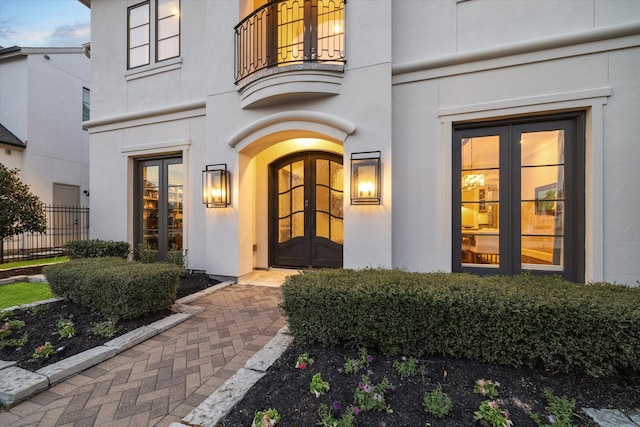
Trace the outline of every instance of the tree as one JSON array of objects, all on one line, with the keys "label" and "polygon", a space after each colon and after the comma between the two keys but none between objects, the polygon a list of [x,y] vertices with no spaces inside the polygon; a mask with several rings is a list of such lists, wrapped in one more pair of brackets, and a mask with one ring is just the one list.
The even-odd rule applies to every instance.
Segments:
[{"label": "tree", "polygon": [[43,204],[38,197],[30,192],[29,186],[22,183],[19,177],[19,169],[8,169],[4,164],[0,163],[0,264],[4,262],[3,255],[3,242],[5,238],[25,232],[34,232],[43,233],[46,229],[46,217]]}]

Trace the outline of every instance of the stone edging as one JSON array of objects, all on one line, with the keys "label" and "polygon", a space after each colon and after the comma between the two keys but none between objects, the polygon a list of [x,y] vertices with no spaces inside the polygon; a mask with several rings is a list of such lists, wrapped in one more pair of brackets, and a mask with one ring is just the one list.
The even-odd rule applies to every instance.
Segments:
[{"label": "stone edging", "polygon": [[[176,301],[175,307],[178,312],[150,324],[129,332],[103,344],[50,365],[33,372],[17,367],[15,362],[0,361],[0,403],[7,405],[13,405],[26,399],[73,375],[89,368],[165,331],[203,311],[203,307],[186,305],[186,304],[206,295],[225,288],[234,283],[230,281],[221,283],[191,295],[186,296]],[[13,309],[25,307],[21,306]]]}]

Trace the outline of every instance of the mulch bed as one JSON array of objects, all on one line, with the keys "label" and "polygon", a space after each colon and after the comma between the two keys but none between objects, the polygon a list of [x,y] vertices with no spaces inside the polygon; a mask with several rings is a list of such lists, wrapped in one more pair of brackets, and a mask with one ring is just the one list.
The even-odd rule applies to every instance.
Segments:
[{"label": "mulch bed", "polygon": [[[362,411],[355,417],[354,425],[371,427],[434,426],[475,426],[474,413],[485,398],[473,392],[475,380],[489,379],[500,383],[498,400],[500,407],[508,410],[515,426],[537,426],[528,414],[535,413],[548,425],[545,408],[547,403],[541,393],[544,388],[550,388],[555,395],[577,399],[573,424],[577,426],[598,426],[579,410],[584,407],[605,408],[640,409],[640,378],[620,378],[597,380],[577,375],[567,375],[515,368],[465,360],[431,357],[418,360],[426,367],[426,375],[402,378],[392,364],[401,357],[386,357],[372,351],[373,360],[367,368],[353,375],[339,372],[347,358],[358,359],[357,351],[344,349],[302,348],[293,344],[221,423],[220,427],[250,426],[255,412],[272,408],[277,409],[282,418],[277,427],[319,425],[318,407],[322,402],[330,408],[338,401],[339,410],[334,413],[339,417],[343,410],[354,403],[354,392],[363,374],[370,374],[371,383],[378,384],[386,377],[394,387],[384,395],[394,413]],[[439,383],[454,404],[450,414],[440,420],[425,411],[422,401],[425,392],[431,392]],[[312,376],[319,372],[330,385],[330,391],[317,398],[308,390]],[[305,370],[295,369],[297,356],[307,351],[315,362]]]},{"label": "mulch bed", "polygon": [[[129,320],[122,320],[117,322],[118,332],[113,338],[107,338],[94,335],[91,331],[96,324],[108,320],[104,316],[94,313],[89,309],[67,301],[60,301],[48,304],[48,309],[42,313],[41,309],[27,309],[14,311],[13,320],[21,320],[25,322],[25,327],[16,332],[12,337],[18,338],[27,332],[29,339],[27,345],[21,348],[7,347],[0,349],[0,360],[11,361],[16,361],[19,367],[32,371],[36,371],[43,367],[102,344],[120,335],[151,323],[172,314],[172,310],[165,310],[153,313],[140,318]],[[177,299],[220,283],[203,273],[193,273],[181,276]],[[77,333],[72,338],[61,338],[57,333],[57,323],[60,318],[72,320]],[[57,353],[46,358],[33,359],[32,355],[36,347],[41,345],[48,341],[57,349]]]},{"label": "mulch bed", "polygon": [[40,266],[36,266],[16,268],[4,270],[0,270],[0,279],[18,276],[29,275],[36,275],[42,273],[43,266],[41,264]]}]

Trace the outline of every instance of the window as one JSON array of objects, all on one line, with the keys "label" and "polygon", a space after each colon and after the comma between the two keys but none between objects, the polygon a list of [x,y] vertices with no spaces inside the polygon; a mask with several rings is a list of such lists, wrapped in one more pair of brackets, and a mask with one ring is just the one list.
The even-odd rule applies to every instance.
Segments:
[{"label": "window", "polygon": [[584,114],[573,113],[561,115],[479,124],[461,124],[454,127],[453,154],[453,270],[474,272],[482,274],[518,274],[523,271],[545,274],[559,274],[570,280],[580,282],[584,279]]},{"label": "window", "polygon": [[90,118],[90,90],[87,88],[83,88],[82,107],[82,121],[88,121]]},{"label": "window", "polygon": [[157,61],[161,61],[167,59],[179,56],[180,52],[179,40],[180,39],[179,0],[158,0],[157,7],[157,54],[156,52]]},{"label": "window", "polygon": [[147,2],[133,7],[129,9],[128,17],[129,45],[128,68],[133,68],[149,64],[150,50],[149,42],[150,38],[149,36],[150,28],[149,3]]},{"label": "window", "polygon": [[[150,64],[152,56],[158,62],[168,59],[178,57],[180,53],[180,0],[155,0],[155,8],[151,8],[150,2],[141,3],[128,9],[128,68],[130,69]],[[152,34],[155,42],[151,45]]]}]

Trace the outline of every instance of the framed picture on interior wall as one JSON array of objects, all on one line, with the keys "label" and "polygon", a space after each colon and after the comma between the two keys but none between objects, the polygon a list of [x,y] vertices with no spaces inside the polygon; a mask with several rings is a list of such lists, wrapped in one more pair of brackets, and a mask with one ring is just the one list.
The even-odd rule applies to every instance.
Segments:
[{"label": "framed picture on interior wall", "polygon": [[558,197],[557,184],[554,183],[538,187],[535,188],[535,213],[538,215],[555,215]]},{"label": "framed picture on interior wall", "polygon": [[486,191],[484,188],[480,188],[478,192],[479,208],[479,212],[486,212]]}]

